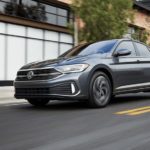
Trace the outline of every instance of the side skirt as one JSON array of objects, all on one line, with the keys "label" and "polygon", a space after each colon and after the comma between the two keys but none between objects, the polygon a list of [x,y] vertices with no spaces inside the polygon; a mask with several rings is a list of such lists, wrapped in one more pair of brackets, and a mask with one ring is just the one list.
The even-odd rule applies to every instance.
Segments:
[{"label": "side skirt", "polygon": [[135,87],[131,88],[132,87],[128,88],[123,88],[119,89],[119,88],[114,91],[114,94],[117,95],[121,94],[132,93],[145,92],[150,92],[150,85],[148,86]]}]

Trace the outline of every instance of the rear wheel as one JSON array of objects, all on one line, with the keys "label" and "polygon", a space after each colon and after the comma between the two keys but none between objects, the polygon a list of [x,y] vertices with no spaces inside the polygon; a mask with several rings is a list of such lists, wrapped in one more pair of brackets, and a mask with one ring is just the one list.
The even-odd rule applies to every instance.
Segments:
[{"label": "rear wheel", "polygon": [[36,106],[40,107],[41,106],[46,106],[44,105],[48,104],[49,100],[47,99],[28,99],[28,102],[34,106]]},{"label": "rear wheel", "polygon": [[96,72],[93,76],[90,83],[89,92],[90,96],[89,99],[89,103],[91,107],[98,108],[107,106],[110,101],[112,93],[112,88],[110,80],[106,74],[102,72]]}]

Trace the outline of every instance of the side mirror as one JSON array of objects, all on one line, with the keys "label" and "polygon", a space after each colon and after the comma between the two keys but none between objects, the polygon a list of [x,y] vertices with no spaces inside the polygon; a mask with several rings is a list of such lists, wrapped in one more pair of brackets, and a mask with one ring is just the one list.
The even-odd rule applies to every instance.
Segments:
[{"label": "side mirror", "polygon": [[132,54],[131,53],[131,51],[127,49],[121,49],[117,50],[114,54],[114,57],[125,56]]}]

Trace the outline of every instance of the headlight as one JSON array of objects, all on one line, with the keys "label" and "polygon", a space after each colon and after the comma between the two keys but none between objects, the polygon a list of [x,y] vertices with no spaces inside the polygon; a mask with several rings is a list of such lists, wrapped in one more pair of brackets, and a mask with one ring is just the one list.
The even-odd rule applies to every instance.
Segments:
[{"label": "headlight", "polygon": [[72,65],[67,65],[56,67],[57,70],[63,73],[74,73],[81,72],[88,68],[89,65],[87,64],[76,64]]}]

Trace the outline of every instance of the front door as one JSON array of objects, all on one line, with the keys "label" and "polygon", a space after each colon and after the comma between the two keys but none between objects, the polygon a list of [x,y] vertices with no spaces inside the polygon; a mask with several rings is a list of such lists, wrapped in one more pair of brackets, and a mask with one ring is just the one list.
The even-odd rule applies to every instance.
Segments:
[{"label": "front door", "polygon": [[144,72],[143,74],[141,67],[139,65],[139,57],[136,51],[132,41],[127,41],[127,40],[125,41],[121,41],[123,42],[119,43],[115,51],[118,51],[123,49],[127,49],[131,51],[131,54],[127,56],[125,56],[113,57],[112,67],[114,72],[115,92],[120,92],[132,90],[136,88],[136,84],[137,84],[143,81],[141,80],[144,76]]}]

